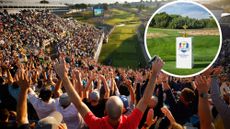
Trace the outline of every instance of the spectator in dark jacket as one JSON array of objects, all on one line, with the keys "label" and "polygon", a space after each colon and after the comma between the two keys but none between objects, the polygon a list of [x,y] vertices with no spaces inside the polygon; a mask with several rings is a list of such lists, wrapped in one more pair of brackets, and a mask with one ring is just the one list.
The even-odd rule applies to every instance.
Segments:
[{"label": "spectator in dark jacket", "polygon": [[169,106],[169,108],[175,118],[175,119],[178,123],[182,125],[189,121],[190,117],[194,114],[193,106],[197,106],[192,104],[195,97],[195,94],[193,90],[186,88],[184,88],[181,92],[181,94],[178,101],[177,99],[176,101],[175,97],[172,92],[170,87],[167,82],[163,82],[164,92],[165,90],[166,96],[166,100]]}]

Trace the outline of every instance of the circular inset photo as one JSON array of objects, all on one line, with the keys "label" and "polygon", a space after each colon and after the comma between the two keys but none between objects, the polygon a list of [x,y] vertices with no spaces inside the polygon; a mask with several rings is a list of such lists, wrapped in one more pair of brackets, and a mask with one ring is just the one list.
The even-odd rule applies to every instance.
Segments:
[{"label": "circular inset photo", "polygon": [[202,5],[195,2],[187,1],[175,1],[167,4],[158,9],[152,16],[148,22],[145,31],[145,48],[148,56],[150,60],[156,55],[161,57],[165,62],[165,64],[163,68],[163,72],[172,76],[179,77],[191,77],[197,75],[201,73],[210,67],[215,61],[220,51],[222,43],[222,35],[219,23],[215,17],[212,12]]}]

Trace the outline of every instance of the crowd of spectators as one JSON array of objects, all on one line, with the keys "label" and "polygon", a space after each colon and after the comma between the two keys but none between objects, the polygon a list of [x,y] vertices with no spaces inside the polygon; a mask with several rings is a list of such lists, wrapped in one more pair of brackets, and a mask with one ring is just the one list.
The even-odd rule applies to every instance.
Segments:
[{"label": "crowd of spectators", "polygon": [[[116,68],[99,64],[88,55],[83,53],[90,51],[90,45],[83,50],[74,54],[64,50],[68,49],[66,46],[70,45],[70,49],[80,50],[86,42],[88,36],[97,37],[96,35],[90,35],[87,31],[93,31],[94,27],[86,29],[83,24],[81,27],[75,28],[66,22],[57,22],[64,20],[47,12],[41,12],[25,11],[20,14],[10,15],[5,12],[1,14],[1,18],[3,29],[1,37],[0,60],[0,128],[9,129],[23,128],[30,129],[83,129],[87,128],[94,129],[99,129],[103,128],[108,129],[166,129],[170,128],[175,129],[191,128],[212,129],[226,129],[230,128],[229,122],[230,118],[230,95],[229,80],[224,67],[212,67],[199,76],[188,78],[177,78],[168,76],[161,72],[164,62],[159,58],[153,63],[151,68],[146,68],[134,70],[132,69]],[[58,42],[58,58],[52,58],[43,51],[39,51],[35,54],[24,46],[32,46],[27,48],[33,48],[33,40],[35,44],[41,40],[52,38],[53,34],[57,37],[64,35],[62,38],[55,38]],[[69,31],[63,34],[63,25],[69,26],[73,32]],[[30,24],[37,25],[45,30],[42,31],[37,28],[29,28]],[[61,24],[54,24],[44,19],[48,17],[50,21]],[[74,39],[76,39],[76,47],[72,47],[71,43],[75,46]],[[14,20],[20,18],[24,18],[24,20]],[[20,21],[26,21],[24,24]]]},{"label": "crowd of spectators", "polygon": [[[33,52],[39,51],[44,48],[47,44],[54,45],[54,51],[63,51],[74,54],[75,56],[84,57],[94,57],[95,52],[96,52],[103,32],[99,30],[95,27],[91,25],[83,23],[70,19],[65,19],[58,16],[52,13],[47,10],[40,10],[42,11],[34,10],[22,10],[20,13],[10,14],[6,11],[0,13],[0,43],[2,44],[7,43],[6,46],[12,47],[16,49],[23,48],[27,48],[27,50],[31,50]],[[36,52],[32,54],[37,54]]]}]

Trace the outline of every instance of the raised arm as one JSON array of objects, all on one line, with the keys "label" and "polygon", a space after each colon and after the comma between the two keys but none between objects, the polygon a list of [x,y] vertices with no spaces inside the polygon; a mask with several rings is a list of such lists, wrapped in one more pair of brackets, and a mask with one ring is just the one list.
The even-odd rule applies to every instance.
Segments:
[{"label": "raised arm", "polygon": [[125,83],[127,86],[130,93],[131,99],[130,103],[131,101],[131,104],[133,104],[135,103],[135,95],[134,91],[132,87],[132,82],[130,80],[127,79],[126,78]]},{"label": "raised arm", "polygon": [[143,96],[138,103],[136,107],[137,108],[143,113],[144,113],[146,109],[150,99],[151,99],[153,93],[155,88],[155,81],[157,74],[161,71],[161,67],[162,68],[164,64],[162,60],[159,58],[158,57],[154,63],[153,62],[150,78],[146,88]]},{"label": "raised arm", "polygon": [[55,98],[59,98],[57,97],[61,96],[61,90],[62,80],[60,78],[56,84],[54,82],[55,86],[54,93]]},{"label": "raised arm", "polygon": [[116,80],[112,80],[114,81],[114,88],[115,92],[114,90],[116,96],[119,96],[120,94],[118,87],[115,81]]},{"label": "raised arm", "polygon": [[18,98],[17,111],[17,121],[19,126],[24,125],[22,124],[27,124],[29,123],[28,119],[27,108],[27,95],[30,85],[30,81],[28,77],[28,72],[26,71],[25,73],[24,69],[19,69],[19,70],[16,75],[15,77],[16,79],[16,83],[20,86],[20,90]]},{"label": "raised arm", "polygon": [[108,99],[110,96],[110,90],[107,82],[104,76],[103,75],[99,75],[100,80],[102,80],[105,91],[104,99]]},{"label": "raised arm", "polygon": [[49,69],[48,74],[48,81],[50,81],[51,85],[56,85],[53,81],[53,74],[52,70]]},{"label": "raised arm", "polygon": [[115,83],[116,83],[114,79],[114,78],[113,74],[110,78],[111,80],[111,94],[114,95],[115,89]]},{"label": "raised arm", "polygon": [[218,67],[213,70],[213,74],[216,75],[212,77],[211,84],[211,95],[214,105],[222,118],[225,126],[227,127],[225,128],[228,128],[228,124],[227,123],[229,122],[228,119],[230,115],[230,108],[220,96],[220,92],[219,83],[217,76],[218,75],[221,73],[223,68],[222,67]]},{"label": "raised arm", "polygon": [[161,108],[162,113],[169,119],[171,125],[172,124],[176,122],[175,119],[172,114],[168,108],[164,106],[164,107]]},{"label": "raised arm", "polygon": [[64,58],[61,58],[60,60],[60,64],[59,62],[56,62],[54,67],[56,72],[57,72],[58,76],[62,79],[65,89],[69,96],[72,102],[78,110],[82,117],[84,118],[86,115],[86,114],[90,112],[90,109],[81,101],[81,97],[79,95],[75,90],[67,74],[66,62],[65,62]]},{"label": "raised arm", "polygon": [[230,113],[230,106],[227,104],[225,102],[220,96],[220,91],[217,77],[213,77],[211,83],[211,94],[212,100],[218,112],[219,114],[220,112],[220,116],[224,119],[228,117]]},{"label": "raised arm", "polygon": [[212,124],[212,120],[210,108],[208,100],[208,92],[210,87],[210,83],[211,79],[210,78],[206,79],[205,77],[197,76],[195,80],[195,84],[197,88],[199,95],[198,113],[199,114],[200,122],[200,128],[203,129],[214,129],[213,125]]},{"label": "raised arm", "polygon": [[12,84],[13,83],[13,79],[11,74],[10,71],[10,66],[9,62],[7,62],[5,61],[2,66],[2,68],[6,70],[7,74],[7,78],[8,84]]},{"label": "raised arm", "polygon": [[86,86],[83,91],[83,100],[85,98],[89,98],[89,93],[91,87],[92,90],[92,82],[94,81],[95,77],[91,75],[90,75],[88,80]]},{"label": "raised arm", "polygon": [[78,70],[74,69],[72,73],[72,77],[74,84],[73,82],[76,91],[77,91],[81,98],[83,98],[83,90],[82,85],[83,87],[81,76],[81,72]]},{"label": "raised arm", "polygon": [[169,84],[168,83],[168,76],[164,74],[161,74],[161,77],[160,77],[162,81],[163,90],[165,91],[166,95],[166,100],[168,103],[171,109],[172,108],[174,107],[174,104],[175,106],[177,102],[175,96],[173,94]]},{"label": "raised arm", "polygon": [[[154,117],[154,110],[151,108],[150,108],[147,115],[146,121],[142,128],[140,129],[149,129],[149,127],[150,127],[154,124],[156,123],[157,119],[157,117]],[[154,119],[153,120],[153,118],[154,118]]]},{"label": "raised arm", "polygon": [[13,83],[13,79],[9,69],[7,69],[7,72],[8,84],[12,84]]}]

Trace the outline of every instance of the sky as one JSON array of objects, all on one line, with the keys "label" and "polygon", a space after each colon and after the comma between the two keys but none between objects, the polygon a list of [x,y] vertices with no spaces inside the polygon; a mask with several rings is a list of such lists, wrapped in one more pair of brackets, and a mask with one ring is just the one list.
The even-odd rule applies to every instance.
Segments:
[{"label": "sky", "polygon": [[[138,2],[141,0],[47,0],[52,3],[52,2],[59,3],[69,3],[74,4],[79,3],[83,3],[90,4],[88,3],[92,4],[103,3],[116,3],[114,2],[124,3],[125,1],[130,2]],[[39,2],[42,0],[2,0],[5,1],[9,1],[24,2]],[[217,0],[190,0],[193,1],[207,1],[205,2],[209,1],[207,2],[214,1],[219,1]],[[146,0],[144,0],[142,1],[146,1]],[[152,1],[156,1],[154,0],[152,0]],[[147,0],[148,1],[151,1],[149,0]],[[157,0],[160,1],[162,0]]]},{"label": "sky", "polygon": [[[69,3],[73,4],[80,3],[84,3],[88,4],[90,3],[90,4],[105,3],[115,3],[117,1],[120,3],[124,3],[125,1],[130,2],[136,2],[141,0],[48,0],[49,2],[62,3]],[[20,2],[40,2],[40,0],[20,0]],[[17,0],[10,0],[13,1],[19,1]],[[8,0],[4,0],[6,1]],[[147,0],[143,0],[145,1]]]},{"label": "sky", "polygon": [[[68,3],[89,3],[93,4],[100,3],[116,3],[114,2],[124,3],[125,1],[130,2],[140,2],[140,0],[49,0],[49,1],[53,1],[66,2],[68,1]],[[219,1],[217,0],[189,0],[192,1]],[[146,1],[146,0],[144,0],[142,1]],[[154,0],[152,0],[152,1],[156,1]],[[151,1],[149,0],[147,0],[148,1]],[[162,0],[157,0],[160,1]]]},{"label": "sky", "polygon": [[[124,3],[124,1],[130,2],[134,2],[139,1],[141,0],[69,0],[74,2],[77,3],[115,3],[117,1],[121,3]],[[63,0],[61,1],[65,1],[67,0]]]},{"label": "sky", "polygon": [[185,16],[187,16],[191,18],[202,19],[209,18],[210,16],[210,14],[206,10],[199,6],[191,3],[174,3],[176,4],[172,4],[165,7],[159,11],[159,13],[164,12],[168,13],[169,14],[175,14]]}]

